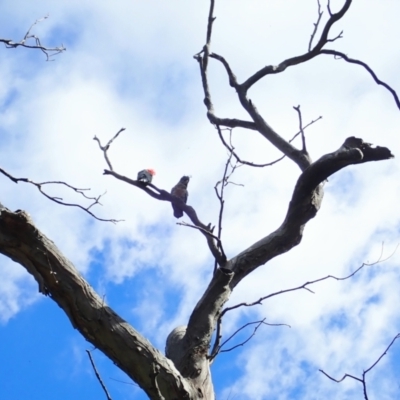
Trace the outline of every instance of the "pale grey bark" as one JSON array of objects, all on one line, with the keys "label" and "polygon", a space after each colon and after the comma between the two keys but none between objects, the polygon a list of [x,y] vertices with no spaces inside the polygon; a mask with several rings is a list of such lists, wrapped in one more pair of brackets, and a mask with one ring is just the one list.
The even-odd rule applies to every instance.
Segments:
[{"label": "pale grey bark", "polygon": [[24,267],[31,273],[38,283],[40,292],[54,300],[66,314],[74,327],[91,343],[111,359],[114,363],[137,383],[148,395],[152,399],[196,399],[200,398],[196,389],[189,379],[185,379],[174,366],[172,362],[151,345],[149,341],[138,333],[135,329],[112,310],[79,273],[69,260],[63,256],[54,243],[36,228],[28,214],[22,211],[13,212],[2,206],[0,212],[0,253],[10,258]]}]

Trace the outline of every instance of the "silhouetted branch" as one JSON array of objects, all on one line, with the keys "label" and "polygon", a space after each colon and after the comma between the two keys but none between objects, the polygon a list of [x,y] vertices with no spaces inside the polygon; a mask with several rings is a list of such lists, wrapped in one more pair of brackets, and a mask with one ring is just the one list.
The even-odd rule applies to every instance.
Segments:
[{"label": "silhouetted branch", "polygon": [[[256,332],[261,325],[276,326],[285,326],[290,327],[289,325],[285,324],[273,324],[264,322],[265,318],[263,320],[254,322],[247,323],[237,330],[226,340],[220,345],[220,348],[219,353],[228,352],[233,350],[244,345],[245,344],[256,334]],[[253,324],[257,324],[252,333],[246,340],[228,349],[222,349],[223,346],[242,330],[248,326],[253,325]]]},{"label": "silhouetted branch", "polygon": [[303,63],[319,55],[324,45],[330,41],[335,40],[339,37],[332,39],[328,38],[329,33],[332,26],[343,17],[348,10],[353,0],[346,0],[342,8],[339,12],[334,14],[330,13],[330,17],[326,23],[318,42],[311,50],[304,54],[287,59],[276,65],[270,65],[263,68],[256,72],[243,83],[240,86],[246,93],[248,89],[258,81],[269,74],[273,74],[280,73],[286,70],[286,68]]},{"label": "silhouetted branch", "polygon": [[[259,112],[253,101],[247,97],[247,92],[249,88],[245,86],[247,81],[242,84],[238,84],[235,76],[229,64],[223,56],[213,53],[209,57],[216,59],[222,63],[226,70],[229,80],[230,86],[234,88],[238,95],[239,100],[243,108],[246,110],[253,120],[258,132],[263,136],[273,145],[285,155],[297,164],[303,172],[311,163],[311,160],[308,155],[294,147],[293,145],[281,137],[265,120]],[[206,74],[202,74],[202,79],[207,79]],[[208,86],[207,81],[206,84]]]},{"label": "silhouetted branch", "polygon": [[294,106],[293,108],[297,111],[299,120],[299,130],[301,134],[302,142],[302,151],[305,153],[307,153],[306,147],[306,143],[305,138],[304,131],[302,123],[302,115],[300,109],[300,105],[296,107]]},{"label": "silhouetted branch", "polygon": [[[62,45],[59,47],[50,48],[42,45],[40,39],[35,35],[31,34],[32,28],[37,24],[48,18],[48,14],[47,16],[36,20],[31,26],[26,33],[23,39],[19,42],[15,42],[10,39],[4,39],[0,38],[0,43],[4,43],[6,48],[13,48],[22,47],[41,50],[46,56],[48,61],[53,61],[50,58],[66,50],[66,48]],[[34,45],[29,44],[27,43],[30,39],[34,40]]]},{"label": "silhouetted branch", "polygon": [[[94,197],[87,196],[84,192],[90,190],[89,188],[77,188],[65,182],[61,181],[52,181],[40,182],[38,183],[33,181],[28,178],[16,178],[11,175],[1,168],[0,167],[0,172],[14,182],[17,183],[21,182],[28,183],[36,187],[39,191],[42,194],[48,199],[61,205],[80,208],[99,221],[116,223],[122,220],[109,219],[105,219],[98,217],[89,209],[98,204],[101,205],[100,200],[104,194]],[[42,186],[49,185],[54,185],[58,185],[65,186],[79,194],[85,198],[94,201],[87,207],[85,207],[75,203],[65,203],[61,197],[51,196],[43,190]]]},{"label": "silhouetted branch", "polygon": [[93,359],[89,350],[86,350],[86,351],[88,355],[92,366],[96,376],[98,380],[106,395],[107,399],[108,400],[112,400],[112,399],[97,369],[93,360]]},{"label": "silhouetted branch", "polygon": [[[222,248],[221,236],[222,234],[222,223],[224,207],[225,200],[224,199],[224,188],[230,183],[234,183],[229,181],[230,176],[234,173],[237,167],[237,164],[231,166],[232,152],[229,155],[229,156],[225,165],[223,176],[221,180],[217,182],[214,188],[215,192],[220,204],[220,207],[218,219],[218,231],[217,235],[218,241],[218,245],[222,254],[225,254]],[[218,131],[220,136],[221,136],[220,126],[217,126]],[[217,263],[216,262],[214,268],[214,274],[217,268]],[[228,173],[229,166],[232,170]]]},{"label": "silhouetted branch", "polygon": [[[234,150],[234,147],[226,142],[222,134],[222,130],[220,129],[218,125],[216,125],[216,127],[217,131],[222,143],[226,147],[230,154],[232,154],[235,158],[238,163],[254,167],[262,167],[271,166],[284,159],[286,157],[284,156],[283,156],[271,162],[263,164],[258,164],[243,160],[242,160]],[[227,128],[231,131],[232,128]]]},{"label": "silhouetted branch", "polygon": [[199,230],[203,233],[212,238],[216,240],[218,244],[218,246],[221,246],[222,245],[220,239],[212,233],[214,229],[214,227],[210,228],[212,227],[207,226],[207,229],[205,229],[201,227],[189,224],[183,221],[184,222],[177,222],[177,225],[185,226]]},{"label": "silhouetted branch", "polygon": [[321,117],[323,116],[319,116],[319,117],[314,120],[313,120],[304,126],[303,129],[298,131],[289,141],[289,143],[292,143],[296,137],[303,133],[301,132],[303,131],[304,133],[304,130],[313,124],[323,118]]},{"label": "silhouetted branch", "polygon": [[400,333],[393,338],[391,342],[385,350],[373,364],[367,369],[363,371],[362,376],[361,378],[345,373],[341,379],[336,379],[331,376],[321,369],[318,370],[331,380],[335,382],[339,383],[346,379],[347,378],[351,378],[358,381],[362,383],[363,389],[364,399],[366,400],[370,399],[368,397],[366,383],[366,374],[373,369],[386,354],[397,339],[400,338]]},{"label": "silhouetted branch", "polygon": [[[239,328],[227,339],[220,345],[221,333],[221,326],[220,322],[217,326],[216,335],[216,339],[210,356],[209,357],[211,361],[216,358],[217,355],[224,352],[229,352],[239,347],[243,346],[253,338],[261,325],[274,326],[286,326],[290,328],[290,325],[286,324],[273,324],[265,322],[265,318],[264,317],[261,321],[250,322],[245,324]],[[222,349],[223,346],[227,344],[230,340],[246,327],[252,325],[256,325],[251,335],[247,339],[240,343],[228,349]]]},{"label": "silhouetted branch", "polygon": [[[224,207],[225,200],[224,199],[224,190],[227,184],[227,180],[229,179],[228,173],[228,169],[232,158],[232,153],[230,153],[225,165],[223,176],[221,180],[217,182],[214,188],[215,192],[220,204],[220,207],[218,221],[218,232],[217,234],[219,239],[221,238],[222,230],[222,222]],[[232,170],[232,174],[234,172],[235,166]],[[221,128],[217,127],[219,131],[219,129]],[[219,185],[221,187],[218,189]]]},{"label": "silhouetted branch", "polygon": [[356,274],[362,269],[366,266],[372,266],[386,261],[392,257],[397,250],[399,246],[398,244],[393,252],[387,257],[383,259],[383,243],[382,245],[381,253],[379,257],[376,262],[370,263],[364,263],[358,268],[350,274],[344,277],[337,277],[332,275],[328,275],[324,277],[315,280],[309,281],[299,286],[292,288],[286,289],[276,292],[270,294],[262,297],[255,301],[250,303],[244,302],[238,304],[224,309],[219,316],[218,321],[222,320],[223,316],[229,311],[242,307],[251,307],[255,305],[261,305],[263,301],[270,298],[281,294],[295,291],[303,289],[308,291],[311,293],[315,293],[307,286],[320,282],[324,281],[328,279],[333,279],[339,281],[347,280],[352,277]]},{"label": "silhouetted branch", "polygon": [[[232,144],[233,143],[228,144],[224,138],[222,134],[222,129],[218,128],[218,125],[215,125],[216,128],[221,141],[226,148],[231,153],[238,163],[249,166],[253,167],[262,168],[267,166],[271,166],[277,163],[287,157],[284,155],[275,160],[268,163],[260,164],[255,163],[251,162],[241,159],[237,153],[236,154],[235,149]],[[303,128],[303,132],[307,128],[323,118],[320,115],[319,117],[305,125]],[[302,133],[299,131],[287,142],[291,143]],[[228,128],[229,131],[232,132],[232,128]]]},{"label": "silhouetted branch", "polygon": [[314,26],[313,32],[312,32],[309,43],[308,50],[310,52],[312,47],[312,43],[314,39],[318,29],[323,13],[321,10],[320,0],[317,0],[318,8],[318,17],[316,23],[313,24]]},{"label": "silhouetted branch", "polygon": [[387,89],[392,95],[395,101],[398,108],[400,109],[400,101],[398,96],[395,90],[390,86],[386,83],[380,80],[372,69],[368,64],[362,61],[348,57],[346,54],[335,50],[325,49],[320,52],[322,54],[332,55],[338,58],[344,59],[346,62],[359,65],[366,69],[373,79],[378,85],[381,85]]},{"label": "silhouetted branch", "polygon": [[187,215],[195,226],[199,228],[199,230],[206,238],[210,251],[221,267],[226,264],[226,258],[225,254],[221,253],[214,240],[214,236],[212,233],[211,224],[206,225],[200,221],[194,208],[190,205],[186,204],[180,199],[166,191],[167,190],[160,189],[151,183],[146,183],[123,176],[112,170],[104,170],[103,175],[111,175],[115,178],[125,182],[142,190],[152,197],[158,200],[177,204]]},{"label": "silhouetted branch", "polygon": [[194,208],[186,204],[180,199],[166,191],[162,189],[159,189],[151,183],[134,180],[128,177],[121,175],[114,171],[110,161],[108,157],[107,152],[112,143],[125,128],[121,128],[105,146],[102,146],[100,140],[95,136],[93,140],[97,141],[101,150],[103,151],[105,159],[110,169],[111,170],[104,170],[103,175],[112,175],[117,179],[125,182],[142,190],[152,197],[158,200],[171,202],[178,205],[189,217],[194,224],[206,238],[210,250],[216,261],[221,267],[225,265],[226,261],[226,257],[222,250],[222,246],[218,249],[216,244],[214,241],[214,236],[212,233],[211,224],[205,225],[200,221]]},{"label": "silhouetted branch", "polygon": [[113,168],[107,154],[107,152],[110,147],[112,143],[119,135],[119,134],[125,130],[125,128],[121,128],[108,142],[105,146],[102,146],[100,140],[96,137],[98,136],[94,136],[93,140],[97,141],[100,148],[103,151],[105,159],[111,171],[113,171]]}]

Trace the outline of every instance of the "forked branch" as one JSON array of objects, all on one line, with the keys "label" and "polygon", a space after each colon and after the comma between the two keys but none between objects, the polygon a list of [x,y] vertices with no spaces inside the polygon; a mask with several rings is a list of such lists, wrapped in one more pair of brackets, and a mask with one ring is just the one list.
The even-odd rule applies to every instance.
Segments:
[{"label": "forked branch", "polygon": [[335,382],[339,383],[343,381],[347,378],[351,378],[361,383],[363,387],[363,391],[364,397],[365,400],[369,400],[368,394],[367,391],[366,378],[366,374],[372,370],[388,352],[396,340],[400,338],[400,333],[393,338],[391,342],[385,350],[378,358],[370,367],[363,371],[361,377],[357,377],[353,375],[345,373],[341,379],[336,379],[331,376],[327,373],[321,369],[319,371],[322,373],[331,380]]},{"label": "forked branch", "polygon": [[121,128],[107,143],[105,146],[102,146],[100,140],[97,136],[94,136],[93,140],[97,141],[100,149],[103,151],[104,157],[108,166],[111,171],[113,171],[113,168],[107,154],[107,152],[111,145],[114,140],[118,137],[121,132],[125,131],[125,128]]},{"label": "forked branch", "polygon": [[[265,322],[266,317],[260,321],[250,322],[245,324],[239,328],[220,345],[220,340],[222,337],[220,329],[221,325],[220,323],[217,327],[216,334],[216,340],[214,344],[213,349],[210,356],[209,355],[210,360],[215,359],[218,354],[231,351],[239,347],[243,346],[251,340],[255,335],[257,331],[261,325],[274,326],[285,326],[290,328],[290,325],[284,324],[273,324]],[[227,349],[221,349],[241,331],[247,327],[252,325],[256,325],[253,330],[253,331],[249,337],[243,341]]]},{"label": "forked branch", "polygon": [[321,205],[323,194],[323,184],[327,178],[343,168],[351,165],[374,161],[387,160],[394,157],[387,147],[375,147],[359,138],[351,137],[346,139],[342,146],[337,151],[325,155],[310,165],[300,176],[295,187],[285,220],[278,229],[252,245],[229,262],[231,268],[235,273],[231,284],[235,286],[241,279],[259,266],[264,264],[276,256],[288,251],[293,247],[299,244],[302,238],[305,224],[316,215]]},{"label": "forked branch", "polygon": [[[219,247],[222,254],[225,255],[222,245],[221,237],[222,235],[222,227],[223,215],[225,203],[224,193],[225,189],[230,183],[233,184],[229,179],[235,171],[238,166],[237,162],[233,166],[231,163],[232,157],[232,153],[230,153],[226,162],[222,179],[217,182],[214,188],[215,192],[220,204],[220,207],[218,219],[218,228],[217,232],[218,242]],[[214,267],[214,274],[217,268],[217,262]],[[220,128],[218,125],[217,128],[220,133]]]},{"label": "forked branch", "polygon": [[206,225],[200,221],[194,208],[169,193],[168,191],[161,189],[150,183],[146,183],[132,179],[128,177],[121,175],[114,171],[110,170],[104,170],[103,175],[111,175],[117,179],[125,182],[142,190],[154,199],[161,201],[166,201],[172,203],[176,203],[186,214],[192,222],[205,237],[209,248],[217,263],[222,267],[226,264],[226,256],[218,249],[212,229],[211,224]]},{"label": "forked branch", "polygon": [[125,128],[121,128],[107,143],[106,145],[102,146],[100,141],[96,136],[92,139],[97,141],[100,149],[103,152],[106,162],[110,169],[109,170],[105,169],[103,173],[105,175],[110,175],[117,179],[136,187],[140,189],[153,198],[160,201],[165,201],[176,204],[186,213],[194,225],[205,237],[210,251],[218,264],[222,267],[226,264],[226,257],[222,249],[222,244],[216,240],[216,238],[213,233],[213,229],[210,224],[206,225],[200,221],[194,208],[189,205],[184,203],[182,200],[171,194],[166,190],[160,189],[150,182],[143,182],[139,180],[135,180],[120,174],[115,171],[114,170],[107,152],[113,142]]},{"label": "forked branch", "polygon": [[[62,45],[58,47],[48,47],[41,44],[40,38],[30,32],[32,30],[34,26],[48,18],[48,15],[35,21],[30,27],[23,38],[18,43],[10,39],[6,39],[0,38],[0,43],[4,43],[6,48],[12,48],[23,47],[33,49],[38,49],[42,51],[46,56],[46,61],[52,61],[51,58],[60,53],[64,52],[67,49]],[[32,42],[35,44],[30,44]]]},{"label": "forked branch", "polygon": [[[65,182],[61,181],[57,181],[35,182],[27,178],[17,178],[13,176],[1,168],[0,167],[0,172],[11,180],[16,183],[22,182],[30,184],[34,186],[38,189],[40,193],[50,200],[61,205],[72,207],[76,207],[81,209],[90,215],[94,218],[100,221],[117,223],[122,220],[108,219],[104,219],[97,216],[90,210],[93,206],[97,205],[101,205],[100,200],[104,194],[100,195],[96,197],[88,196],[85,192],[89,191],[89,188],[78,188],[71,185]],[[70,189],[85,198],[92,201],[90,205],[86,207],[76,203],[70,203],[63,201],[63,198],[49,195],[42,187],[49,185],[59,185],[64,186]]]}]

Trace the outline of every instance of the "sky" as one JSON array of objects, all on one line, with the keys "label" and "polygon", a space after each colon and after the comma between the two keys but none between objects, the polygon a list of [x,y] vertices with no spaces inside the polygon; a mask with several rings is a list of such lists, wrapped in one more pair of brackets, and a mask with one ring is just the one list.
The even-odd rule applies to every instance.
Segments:
[{"label": "sky", "polygon": [[[144,168],[155,168],[154,185],[170,191],[182,175],[191,175],[188,201],[205,223],[218,221],[219,205],[213,187],[221,179],[228,154],[206,117],[199,68],[193,57],[204,46],[208,1],[98,1],[2,0],[0,18],[0,37],[21,40],[34,20],[50,15],[32,30],[47,47],[63,45],[68,49],[49,63],[39,50],[1,48],[0,67],[0,167],[17,177],[26,177],[36,181],[62,180],[77,187],[90,188],[93,196],[106,193],[93,211],[101,218],[124,220],[116,224],[97,221],[78,208],[64,207],[47,200],[32,185],[16,184],[1,175],[0,202],[12,210],[23,209],[31,215],[38,228],[53,241],[111,307],[163,352],[167,335],[175,326],[184,325],[211,278],[214,263],[203,236],[193,229],[177,225],[169,203],[152,200],[143,192],[102,173],[107,166],[93,136],[105,143],[122,127],[127,128],[110,147],[109,156],[116,172],[133,178]],[[354,278],[345,281],[327,280],[311,286],[314,293],[302,290],[276,296],[257,306],[228,312],[223,324],[224,340],[248,322],[261,321],[282,326],[262,326],[248,343],[218,357],[211,368],[218,400],[318,399],[363,399],[361,384],[348,378],[338,385],[319,373],[319,368],[338,379],[346,373],[358,376],[373,364],[400,330],[400,270],[399,227],[400,165],[397,157],[392,160],[349,167],[332,176],[325,186],[325,197],[318,215],[307,224],[301,245],[256,270],[237,286],[227,306],[231,306],[330,275],[345,277],[361,265],[390,257],[384,262],[365,266]],[[143,392],[74,329],[60,308],[50,299],[39,294],[36,282],[22,267],[1,256],[0,277],[0,400],[41,399],[105,399],[86,353],[89,349],[113,400],[147,399]],[[308,63],[287,69],[284,73],[264,78],[248,94],[269,124],[286,139],[298,132],[298,118],[293,106],[301,106],[304,123],[323,117],[306,130],[308,151],[314,160],[339,148],[347,137],[355,136],[399,154],[400,111],[388,91],[374,83],[370,75],[360,67],[322,55]],[[317,1],[217,0],[211,50],[227,58],[240,83],[263,67],[306,52],[317,13]],[[287,159],[269,168],[238,167],[226,192],[222,239],[227,256],[231,258],[278,227],[283,219],[300,169]],[[355,1],[344,18],[331,31],[335,36],[343,29],[343,38],[328,46],[368,63],[379,77],[400,93],[398,37],[400,4],[397,0]],[[366,378],[370,400],[400,398],[400,343],[396,343]],[[211,91],[217,116],[247,119],[221,66],[214,60],[208,65]],[[281,155],[257,133],[236,129],[231,138],[240,158],[257,163],[270,162]],[[59,186],[48,191],[69,201],[84,204],[83,199]],[[251,324],[227,344],[226,349],[241,343],[254,332]],[[338,10],[344,1],[331,0],[331,9]]]}]

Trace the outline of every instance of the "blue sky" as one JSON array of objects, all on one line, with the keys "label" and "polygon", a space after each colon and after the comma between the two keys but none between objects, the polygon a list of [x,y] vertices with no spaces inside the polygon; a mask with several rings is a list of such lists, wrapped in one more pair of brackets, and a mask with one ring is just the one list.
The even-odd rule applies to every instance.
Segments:
[{"label": "blue sky", "polygon": [[[221,179],[227,155],[213,127],[207,122],[198,67],[193,57],[204,45],[208,2],[149,1],[145,2],[72,0],[67,2],[8,0],[1,2],[0,37],[19,40],[35,19],[50,15],[32,31],[48,46],[64,45],[68,50],[48,63],[40,51],[0,48],[0,107],[1,167],[13,175],[38,181],[59,179],[81,187],[90,187],[94,195],[106,192],[101,205],[93,210],[101,217],[125,220],[115,225],[95,221],[78,209],[63,207],[50,202],[26,184],[15,184],[1,176],[1,202],[12,210],[23,209],[30,213],[39,228],[58,245],[107,303],[162,351],[169,331],[185,322],[212,275],[213,262],[203,237],[195,230],[176,225],[169,203],[152,201],[147,195],[101,173],[107,164],[92,137],[98,136],[104,143],[122,127],[126,128],[108,152],[116,172],[133,177],[143,168],[155,168],[155,185],[169,190],[182,175],[191,175],[189,202],[204,221],[216,224],[219,210],[213,187]],[[223,326],[225,339],[245,323],[266,318],[266,322],[291,326],[263,326],[245,347],[219,355],[212,368],[218,398],[231,400],[306,399],[363,399],[360,384],[350,380],[337,385],[318,373],[319,368],[338,378],[347,372],[358,376],[378,358],[400,329],[399,299],[400,257],[398,250],[387,262],[367,267],[349,282],[328,281],[314,285],[315,295],[304,290],[275,297],[252,309],[242,308],[228,313]],[[228,305],[248,301],[328,275],[345,276],[364,262],[375,262],[383,251],[384,257],[392,253],[399,241],[399,162],[395,160],[350,167],[329,178],[320,214],[307,225],[301,245],[257,270],[236,288]],[[0,279],[0,337],[2,361],[0,368],[0,399],[105,399],[85,352],[93,347],[82,338],[55,303],[37,293],[37,285],[24,269],[1,256]],[[322,115],[323,119],[305,131],[313,160],[338,148],[348,136],[362,137],[365,141],[390,148],[395,155],[400,154],[398,134],[400,114],[389,92],[376,85],[364,70],[324,56],[278,75],[266,77],[249,94],[268,122],[287,139],[298,131],[297,113],[291,108],[300,104],[305,123]],[[316,1],[217,0],[212,50],[225,56],[241,81],[265,65],[305,52],[317,12]],[[269,233],[282,222],[299,170],[287,159],[273,168],[253,169],[244,166],[235,172],[234,182],[244,184],[227,188],[223,237],[226,252],[230,258]],[[332,34],[344,31],[344,38],[329,46],[369,63],[381,79],[400,92],[398,39],[400,6],[396,0],[355,2]],[[367,379],[371,400],[399,398],[400,346],[398,342]],[[210,83],[217,116],[246,118],[220,64],[210,63]],[[114,399],[146,399],[145,395],[99,351],[93,350],[94,360]],[[233,131],[234,146],[243,159],[260,163],[274,160],[280,154],[254,132]],[[51,188],[52,193],[78,203],[81,199],[60,188]],[[343,1],[331,1],[332,9],[338,9]]]}]

